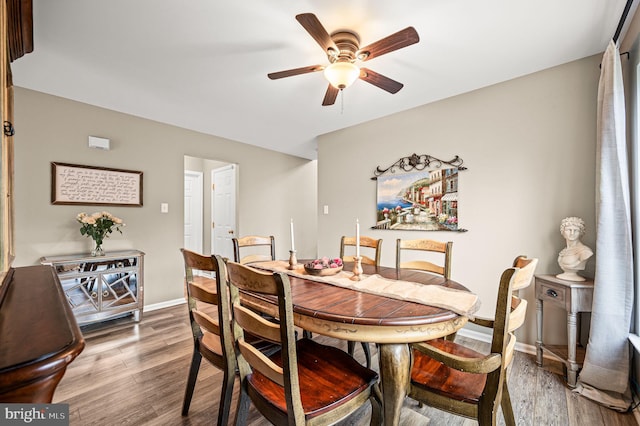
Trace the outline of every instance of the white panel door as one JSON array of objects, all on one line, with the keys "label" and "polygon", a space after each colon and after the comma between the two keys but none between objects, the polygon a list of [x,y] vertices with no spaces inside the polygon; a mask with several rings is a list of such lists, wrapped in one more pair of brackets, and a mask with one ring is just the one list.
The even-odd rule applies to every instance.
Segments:
[{"label": "white panel door", "polygon": [[202,234],[203,236],[203,172],[185,171],[184,174],[184,248],[198,253],[202,253],[203,247]]},{"label": "white panel door", "polygon": [[213,232],[212,245],[211,252],[233,260],[233,247],[231,239],[236,235],[236,192],[237,166],[233,164],[218,169],[212,170],[212,181],[214,184],[212,191],[212,208],[213,216],[212,220]]}]

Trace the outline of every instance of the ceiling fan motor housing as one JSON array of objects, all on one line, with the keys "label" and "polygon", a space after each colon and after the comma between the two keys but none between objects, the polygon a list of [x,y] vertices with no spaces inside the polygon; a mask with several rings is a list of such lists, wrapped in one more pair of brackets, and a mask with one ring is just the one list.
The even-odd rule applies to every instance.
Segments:
[{"label": "ceiling fan motor housing", "polygon": [[339,49],[339,52],[335,53],[330,49],[327,53],[329,61],[333,63],[337,61],[343,61],[354,62],[356,59],[356,53],[359,49],[360,41],[359,37],[355,32],[341,30],[343,31],[337,31],[331,34],[331,38]]}]

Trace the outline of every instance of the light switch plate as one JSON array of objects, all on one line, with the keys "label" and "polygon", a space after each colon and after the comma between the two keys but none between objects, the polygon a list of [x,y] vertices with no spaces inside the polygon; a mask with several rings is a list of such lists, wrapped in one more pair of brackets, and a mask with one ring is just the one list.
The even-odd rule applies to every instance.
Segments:
[{"label": "light switch plate", "polygon": [[161,203],[161,213],[168,213],[169,209],[169,207],[168,203]]}]

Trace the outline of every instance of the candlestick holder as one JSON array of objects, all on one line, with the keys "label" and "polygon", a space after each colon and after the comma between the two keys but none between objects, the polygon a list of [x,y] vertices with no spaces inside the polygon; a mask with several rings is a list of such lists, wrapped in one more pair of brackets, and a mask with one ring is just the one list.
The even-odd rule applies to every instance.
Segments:
[{"label": "candlestick holder", "polygon": [[361,256],[355,256],[354,259],[353,275],[350,279],[354,281],[359,281],[362,279],[362,275],[363,271],[361,262],[362,258]]},{"label": "candlestick holder", "polygon": [[289,260],[289,264],[288,269],[291,270],[295,269],[295,268],[297,264],[296,252],[295,250],[291,250],[289,251],[290,255]]}]

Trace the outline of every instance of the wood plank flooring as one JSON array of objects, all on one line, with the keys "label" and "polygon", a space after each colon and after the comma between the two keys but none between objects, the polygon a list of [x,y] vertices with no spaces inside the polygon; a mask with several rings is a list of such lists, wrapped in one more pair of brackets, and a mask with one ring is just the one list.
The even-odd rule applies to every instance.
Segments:
[{"label": "wood plank flooring", "polygon": [[[54,402],[69,403],[71,426],[154,425],[215,425],[222,375],[218,370],[203,360],[188,417],[181,416],[182,401],[192,349],[192,341],[188,324],[186,304],[144,314],[141,324],[128,319],[114,321],[108,326],[90,326],[83,329],[87,347],[75,361],[71,363],[54,396]],[[560,426],[637,425],[633,414],[621,414],[598,405],[570,391],[558,373],[562,373],[560,364],[545,361],[545,368],[538,368],[532,355],[517,353],[511,368],[509,382],[517,425],[556,425]],[[403,426],[426,425],[469,426],[476,422],[426,407],[420,408],[414,400],[406,399],[401,420]],[[369,406],[342,422],[340,426],[358,426],[369,425]],[[270,424],[252,408],[248,425],[259,426]],[[457,336],[460,340],[480,351],[487,350],[488,344]],[[346,350],[346,342],[315,336],[320,342],[333,344]],[[356,345],[356,358],[363,360],[360,345]],[[500,425],[505,423],[500,415]]]}]

